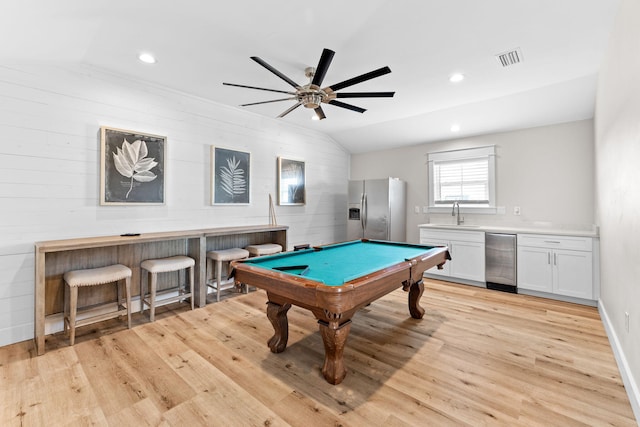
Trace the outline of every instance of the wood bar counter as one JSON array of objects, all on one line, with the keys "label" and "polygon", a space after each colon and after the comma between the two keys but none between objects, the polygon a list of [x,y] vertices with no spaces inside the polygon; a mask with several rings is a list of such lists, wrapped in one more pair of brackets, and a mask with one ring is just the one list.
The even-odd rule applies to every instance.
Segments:
[{"label": "wood bar counter", "polygon": [[[130,236],[104,236],[39,242],[35,243],[35,331],[34,335],[37,354],[42,355],[45,351],[45,317],[63,312],[63,274],[67,271],[79,269],[99,267],[118,263],[128,266],[133,272],[131,291],[134,296],[140,294],[140,263],[146,259],[182,255],[190,256],[196,260],[195,282],[196,284],[195,303],[197,307],[205,307],[207,294],[206,277],[206,251],[238,247],[242,248],[251,244],[276,243],[287,249],[287,226],[258,225],[150,233]],[[116,295],[96,293],[78,302],[84,305],[96,304],[114,299]],[[159,289],[166,283],[160,282]]]}]

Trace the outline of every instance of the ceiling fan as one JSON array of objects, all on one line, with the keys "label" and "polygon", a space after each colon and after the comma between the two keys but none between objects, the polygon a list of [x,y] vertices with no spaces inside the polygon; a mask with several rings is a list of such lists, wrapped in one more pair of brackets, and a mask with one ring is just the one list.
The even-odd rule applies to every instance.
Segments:
[{"label": "ceiling fan", "polygon": [[250,58],[292,86],[296,91],[286,91],[229,83],[222,83],[225,85],[287,94],[292,96],[285,98],[245,104],[240,106],[247,106],[285,101],[297,101],[294,105],[283,112],[277,117],[282,118],[301,105],[315,111],[317,118],[321,120],[327,118],[320,104],[325,103],[357,112],[364,113],[366,109],[336,100],[339,98],[360,98],[393,97],[396,92],[336,92],[342,89],[390,73],[390,68],[386,66],[344,81],[322,88],[321,86],[333,58],[335,51],[324,48],[316,68],[310,67],[305,68],[305,75],[311,80],[308,84],[300,85],[258,57]]}]

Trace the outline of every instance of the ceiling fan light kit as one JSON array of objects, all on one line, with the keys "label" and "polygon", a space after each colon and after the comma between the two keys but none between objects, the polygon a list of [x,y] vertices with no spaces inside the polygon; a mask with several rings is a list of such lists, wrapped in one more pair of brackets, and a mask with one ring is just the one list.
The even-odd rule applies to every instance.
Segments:
[{"label": "ceiling fan light kit", "polygon": [[321,104],[325,103],[360,113],[364,113],[367,109],[339,101],[335,98],[360,98],[393,97],[396,92],[336,92],[340,90],[386,74],[391,73],[390,67],[386,66],[330,86],[322,88],[321,86],[333,58],[335,51],[324,48],[317,67],[306,67],[305,76],[310,80],[308,84],[300,85],[258,57],[250,58],[286,82],[296,90],[294,91],[286,91],[229,83],[222,83],[225,85],[287,94],[291,97],[240,105],[247,106],[285,101],[295,101],[296,103],[277,117],[282,118],[301,105],[306,108],[314,110],[319,121],[326,118]]}]

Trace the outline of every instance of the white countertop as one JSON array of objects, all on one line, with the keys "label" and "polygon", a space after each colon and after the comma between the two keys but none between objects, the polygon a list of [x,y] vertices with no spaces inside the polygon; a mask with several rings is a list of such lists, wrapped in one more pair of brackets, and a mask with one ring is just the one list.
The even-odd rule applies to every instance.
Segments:
[{"label": "white countertop", "polygon": [[445,229],[461,231],[477,231],[495,233],[522,234],[534,234],[557,235],[563,236],[598,237],[598,231],[597,226],[590,230],[547,228],[537,228],[533,227],[529,228],[525,226],[504,226],[465,224],[460,225],[452,224],[432,224],[419,224],[418,228],[439,229]]}]

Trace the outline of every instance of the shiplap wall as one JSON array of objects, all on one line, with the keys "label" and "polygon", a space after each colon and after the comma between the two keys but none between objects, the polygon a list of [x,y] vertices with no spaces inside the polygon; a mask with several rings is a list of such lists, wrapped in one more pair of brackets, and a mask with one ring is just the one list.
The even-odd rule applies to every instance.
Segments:
[{"label": "shiplap wall", "polygon": [[[277,223],[289,226],[289,247],[301,243],[320,244],[343,240],[346,234],[346,202],[349,156],[344,149],[324,134],[205,100],[118,76],[87,66],[63,64],[19,64],[0,68],[0,346],[33,338],[34,300],[34,241],[135,232],[168,231],[232,225],[268,224],[269,220],[268,194],[277,197],[277,156],[299,159],[306,161],[307,202],[305,206],[276,206]],[[99,206],[99,126],[107,126],[167,136],[166,203],[162,206]],[[210,206],[210,149],[211,145],[251,152],[251,204],[242,206]]]}]

